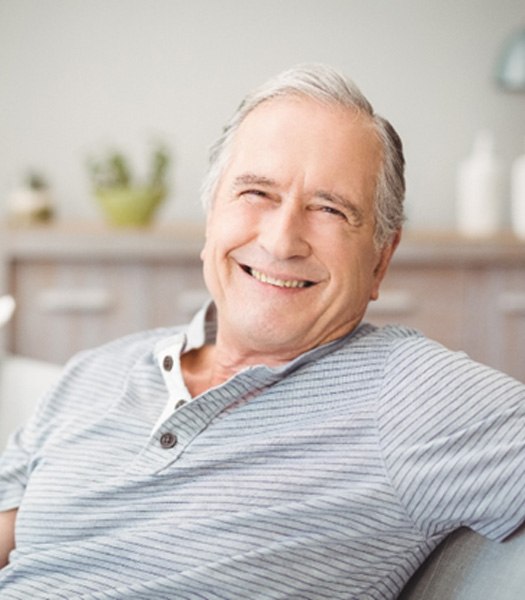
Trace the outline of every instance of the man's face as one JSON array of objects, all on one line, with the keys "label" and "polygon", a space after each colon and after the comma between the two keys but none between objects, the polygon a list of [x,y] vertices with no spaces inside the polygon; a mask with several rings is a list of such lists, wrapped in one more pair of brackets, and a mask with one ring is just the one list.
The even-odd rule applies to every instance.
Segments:
[{"label": "man's face", "polygon": [[378,251],[374,245],[374,216],[373,205],[376,180],[382,154],[381,146],[369,119],[351,110],[327,106],[306,98],[286,97],[265,102],[248,115],[236,133],[229,162],[222,177],[207,221],[206,242],[202,255],[206,282],[218,309],[219,340],[241,355],[266,358],[268,364],[285,361],[307,350],[346,334],[359,323],[370,299],[375,299],[394,246]]}]

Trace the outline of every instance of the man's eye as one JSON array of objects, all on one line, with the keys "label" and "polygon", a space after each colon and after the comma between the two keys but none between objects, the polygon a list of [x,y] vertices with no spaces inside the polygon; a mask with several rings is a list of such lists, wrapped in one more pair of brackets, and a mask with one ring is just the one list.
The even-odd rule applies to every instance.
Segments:
[{"label": "man's eye", "polygon": [[264,191],[255,189],[250,189],[242,191],[240,195],[243,196],[261,198],[267,197],[267,195]]},{"label": "man's eye", "polygon": [[341,211],[331,206],[323,206],[320,208],[321,212],[341,218],[345,219],[346,220],[347,218],[345,214]]},{"label": "man's eye", "polygon": [[241,192],[239,196],[249,203],[256,203],[267,202],[271,196],[267,192],[257,189],[249,189]]}]

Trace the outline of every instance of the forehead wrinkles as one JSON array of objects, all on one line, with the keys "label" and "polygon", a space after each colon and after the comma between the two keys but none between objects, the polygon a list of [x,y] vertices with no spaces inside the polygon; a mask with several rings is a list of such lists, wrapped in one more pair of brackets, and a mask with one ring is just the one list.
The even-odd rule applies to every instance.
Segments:
[{"label": "forehead wrinkles", "polygon": [[[247,162],[242,164],[243,157],[250,156],[252,147],[256,155],[258,138],[262,145],[267,144],[278,146],[283,139],[293,139],[294,135],[300,140],[304,127],[295,125],[293,120],[286,113],[287,107],[291,113],[296,109],[299,114],[299,122],[308,118],[308,112],[313,112],[327,116],[325,123],[321,118],[315,125],[318,131],[340,133],[338,140],[344,147],[335,154],[344,157],[348,154],[348,171],[352,170],[352,163],[362,163],[355,169],[358,174],[372,186],[374,194],[377,180],[383,158],[383,143],[372,118],[358,110],[340,105],[324,103],[310,98],[285,96],[268,100],[255,107],[239,124],[224,150],[221,170],[216,189],[222,184],[225,176],[234,161],[241,160],[239,168],[247,171],[259,169],[258,165]],[[282,182],[274,181],[274,171],[266,173],[263,164],[261,170],[251,176],[236,177],[236,183],[257,183],[269,185],[275,185]],[[345,152],[344,142],[355,147],[360,146],[362,151]],[[349,194],[344,190],[333,190],[347,197],[353,193],[353,182],[350,178]],[[330,182],[325,182],[322,187],[332,193]],[[293,162],[295,152],[289,151],[290,161]],[[341,125],[341,119],[349,125],[348,129]],[[265,158],[264,151],[257,158]],[[330,145],[329,136],[325,144]],[[273,153],[268,152],[269,161]],[[298,145],[299,155],[302,143]],[[329,152],[330,148],[326,146],[325,151]],[[278,111],[272,114],[274,107]]]}]

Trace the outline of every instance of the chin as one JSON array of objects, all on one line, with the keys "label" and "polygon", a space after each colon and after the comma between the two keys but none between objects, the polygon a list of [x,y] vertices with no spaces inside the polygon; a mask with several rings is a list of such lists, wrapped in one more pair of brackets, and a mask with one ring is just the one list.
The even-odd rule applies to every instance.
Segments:
[{"label": "chin", "polygon": [[301,328],[289,327],[290,321],[294,319],[293,315],[288,317],[288,326],[284,323],[279,322],[283,319],[266,316],[253,317],[243,323],[244,319],[237,319],[237,323],[236,332],[238,339],[248,341],[253,347],[264,348],[270,348],[277,351],[281,348],[297,343],[297,340],[302,340],[308,334]]}]

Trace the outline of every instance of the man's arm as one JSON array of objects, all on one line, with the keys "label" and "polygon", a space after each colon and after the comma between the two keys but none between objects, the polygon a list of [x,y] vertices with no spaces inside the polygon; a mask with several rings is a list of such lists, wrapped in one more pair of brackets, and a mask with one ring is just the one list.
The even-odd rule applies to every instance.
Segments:
[{"label": "man's arm", "polygon": [[15,541],[14,534],[16,514],[17,514],[17,509],[14,509],[6,511],[0,512],[0,569],[4,567],[8,562],[8,558],[10,551],[14,549],[15,545]]}]

